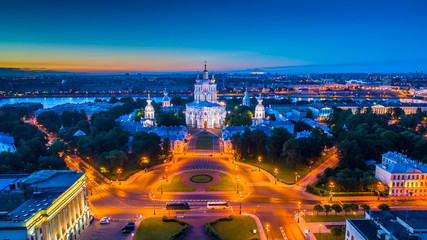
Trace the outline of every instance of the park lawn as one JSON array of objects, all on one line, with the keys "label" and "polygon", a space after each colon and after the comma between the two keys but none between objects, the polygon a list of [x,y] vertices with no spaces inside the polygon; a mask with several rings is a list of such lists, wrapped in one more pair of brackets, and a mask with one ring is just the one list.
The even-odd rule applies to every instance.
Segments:
[{"label": "park lawn", "polygon": [[[277,175],[278,179],[287,184],[294,184],[295,180],[295,172],[297,172],[300,177],[297,179],[299,180],[307,175],[310,171],[309,166],[303,165],[294,166],[289,164],[282,163],[282,164],[273,163],[272,164],[270,160],[266,160],[261,162],[261,168],[265,170],[274,175],[274,169],[277,168],[279,173]],[[317,167],[325,160],[332,156],[332,153],[327,153],[314,163],[311,168],[313,169]],[[246,160],[246,163],[253,165],[258,169],[259,164],[258,160],[254,159]]]},{"label": "park lawn", "polygon": [[102,174],[109,179],[114,181],[117,180],[117,176],[119,181],[123,181],[127,180],[130,176],[137,172],[141,171],[141,169],[129,168],[125,168],[120,175],[118,175],[114,173],[108,172]]},{"label": "park lawn", "polygon": [[350,214],[346,215],[341,214],[339,215],[330,214],[328,215],[318,215],[320,216],[314,215],[308,215],[304,217],[305,221],[308,222],[345,222],[347,218],[348,219],[361,218],[365,218],[364,214],[358,214],[354,215]]},{"label": "park lawn", "polygon": [[[181,181],[182,176],[181,175],[177,175],[171,178],[170,181],[170,182],[166,184],[163,184],[163,192],[192,192],[196,190],[194,187],[185,185]],[[157,190],[158,191],[160,192],[161,190],[161,186],[159,186]]]},{"label": "park lawn", "polygon": [[212,150],[213,148],[213,137],[211,136],[198,136],[196,140],[195,149],[198,150]]},{"label": "park lawn", "polygon": [[313,233],[316,238],[316,239],[321,240],[344,240],[345,238],[345,236],[344,232],[341,236],[337,237],[333,236],[332,233]]},{"label": "park lawn", "polygon": [[258,232],[254,235],[252,231],[255,229],[258,229],[255,221],[253,218],[246,216],[233,216],[231,221],[220,221],[212,225],[213,229],[222,236],[223,236],[225,240],[244,240],[257,239],[261,239],[261,238]]},{"label": "park lawn", "polygon": [[169,240],[171,236],[180,231],[184,226],[183,226],[176,222],[164,222],[161,217],[151,217],[142,221],[139,226],[133,239],[136,240]]},{"label": "park lawn", "polygon": [[[221,182],[215,185],[206,187],[206,191],[237,191],[236,186],[236,181],[232,179],[233,178],[226,174],[220,174],[220,176],[222,180]],[[238,185],[239,191],[243,191],[244,190],[243,186],[239,183]]]}]

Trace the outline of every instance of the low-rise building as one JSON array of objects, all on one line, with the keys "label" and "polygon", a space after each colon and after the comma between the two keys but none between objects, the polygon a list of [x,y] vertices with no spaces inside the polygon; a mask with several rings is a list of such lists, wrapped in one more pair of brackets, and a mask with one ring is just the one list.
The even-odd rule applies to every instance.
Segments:
[{"label": "low-rise building", "polygon": [[22,194],[27,200],[11,211],[0,219],[0,239],[21,240],[27,239],[40,240],[77,239],[89,225],[90,219],[85,180],[85,174],[70,170],[43,170],[34,173],[20,181],[19,188]]},{"label": "low-rise building", "polygon": [[382,155],[382,163],[376,165],[375,177],[390,189],[388,193],[391,196],[418,196],[427,195],[427,165],[409,158],[403,154],[395,152],[388,152]]},{"label": "low-rise building", "polygon": [[0,132],[0,153],[3,152],[15,152],[16,150],[16,148],[14,142],[14,138],[7,133]]},{"label": "low-rise building", "polygon": [[186,144],[186,140],[188,136],[188,130],[186,126],[168,127],[162,126],[160,127],[138,127],[137,126],[136,131],[140,132],[141,131],[148,132],[148,133],[152,132],[156,134],[160,137],[162,141],[166,139],[164,138],[169,138],[170,142],[171,152],[174,153],[181,153],[184,151]]},{"label": "low-rise building", "polygon": [[371,211],[365,212],[365,219],[347,219],[346,223],[345,240],[374,240],[376,239],[381,240],[423,240],[427,239],[427,211],[420,211]]}]

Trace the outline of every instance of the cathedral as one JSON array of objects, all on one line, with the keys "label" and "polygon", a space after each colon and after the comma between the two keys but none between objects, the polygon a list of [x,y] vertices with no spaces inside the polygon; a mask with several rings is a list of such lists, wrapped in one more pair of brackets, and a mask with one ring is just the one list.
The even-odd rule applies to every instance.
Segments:
[{"label": "cathedral", "polygon": [[225,106],[218,103],[217,94],[217,85],[215,81],[214,74],[210,80],[205,63],[205,68],[203,74],[203,79],[199,79],[199,75],[197,75],[196,83],[194,85],[194,101],[186,105],[185,117],[186,119],[186,126],[194,128],[221,128],[226,115]]}]

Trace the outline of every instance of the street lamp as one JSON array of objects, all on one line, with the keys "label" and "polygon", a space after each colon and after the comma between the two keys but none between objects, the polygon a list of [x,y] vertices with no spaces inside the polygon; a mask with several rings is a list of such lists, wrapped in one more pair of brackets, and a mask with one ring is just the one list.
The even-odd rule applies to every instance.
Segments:
[{"label": "street lamp", "polygon": [[165,169],[166,178],[166,182],[168,182],[168,166],[166,166]]},{"label": "street lamp", "polygon": [[240,178],[236,176],[236,191],[238,195],[239,193],[239,188],[238,183],[240,179],[238,179]]},{"label": "street lamp", "polygon": [[276,168],[274,169],[275,179],[275,183],[277,186],[277,180],[278,168]]},{"label": "street lamp", "polygon": [[330,201],[332,201],[333,194],[331,193],[333,193],[334,183],[332,182],[331,181],[329,185],[330,189],[330,194],[329,192],[330,197]]},{"label": "street lamp", "polygon": [[319,231],[320,239],[322,239],[322,235],[321,234],[320,235],[321,231],[322,224],[319,224]]},{"label": "street lamp", "polygon": [[296,171],[295,174],[295,185],[298,179],[298,177],[300,177]]},{"label": "street lamp", "polygon": [[[117,170],[118,178],[116,175],[117,181],[119,177],[122,172],[122,170],[123,169],[119,168]],[[119,185],[121,185],[121,182],[119,182]]]},{"label": "street lamp", "polygon": [[269,230],[270,232],[269,226],[270,228],[269,224],[266,224],[266,232],[267,232],[266,236],[267,240],[268,240]]},{"label": "street lamp", "polygon": [[155,208],[155,195],[152,195],[153,203],[153,214],[156,215]]},{"label": "street lamp", "polygon": [[238,168],[236,164],[235,167],[236,173],[235,174],[237,179],[237,170]]},{"label": "street lamp", "polygon": [[242,214],[242,205],[243,197],[241,193],[239,199],[240,197],[240,207],[239,214]]},{"label": "street lamp", "polygon": [[259,166],[259,170],[260,172],[261,163],[262,159],[260,155],[258,158]]},{"label": "street lamp", "polygon": [[382,185],[380,181],[379,181],[377,186],[378,188],[378,200],[380,200],[380,193]]},{"label": "street lamp", "polygon": [[164,178],[162,176],[161,181],[161,194],[163,194],[163,182]]}]

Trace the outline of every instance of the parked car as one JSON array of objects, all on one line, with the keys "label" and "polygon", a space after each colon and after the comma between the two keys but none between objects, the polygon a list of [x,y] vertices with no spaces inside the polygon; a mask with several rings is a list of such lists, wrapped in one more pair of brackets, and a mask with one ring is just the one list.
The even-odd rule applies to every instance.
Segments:
[{"label": "parked car", "polygon": [[128,224],[127,224],[122,228],[121,233],[124,234],[129,234],[133,232],[135,228],[135,222],[128,222]]},{"label": "parked car", "polygon": [[110,218],[108,217],[104,217],[100,220],[100,224],[108,224],[110,222]]}]

